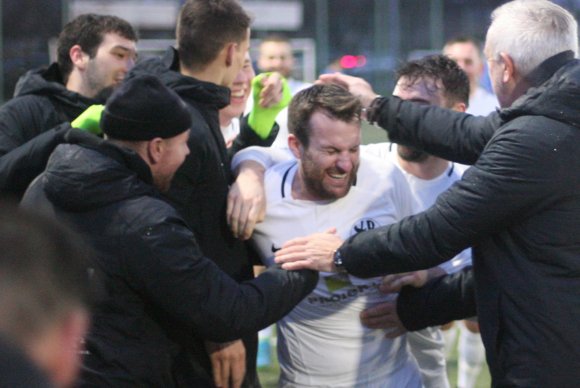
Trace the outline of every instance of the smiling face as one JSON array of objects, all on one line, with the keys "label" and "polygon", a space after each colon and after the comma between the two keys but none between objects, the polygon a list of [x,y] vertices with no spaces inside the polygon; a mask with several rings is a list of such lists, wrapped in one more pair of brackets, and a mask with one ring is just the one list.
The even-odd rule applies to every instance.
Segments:
[{"label": "smiling face", "polygon": [[190,151],[187,142],[190,130],[188,130],[180,134],[171,138],[161,140],[159,158],[156,164],[151,169],[155,186],[162,192],[167,192],[170,188],[172,180],[177,170],[183,163]]},{"label": "smiling face", "polygon": [[293,182],[293,194],[296,199],[313,200],[331,200],[341,198],[347,195],[351,187],[354,183],[359,165],[359,149],[361,140],[360,121],[346,122],[332,118],[319,110],[312,115],[310,121],[309,147],[304,147],[294,135],[289,136],[289,145],[294,154],[300,159],[300,168]]},{"label": "smiling face", "polygon": [[289,43],[284,41],[265,41],[260,46],[258,62],[258,66],[262,72],[271,72],[275,71],[280,73],[287,78],[291,76],[294,63],[294,58],[292,53],[292,49]]},{"label": "smiling face", "polygon": [[123,81],[127,72],[133,68],[137,54],[136,43],[115,33],[108,33],[104,35],[103,40],[94,57],[89,59],[84,76],[85,90],[89,91],[87,97],[93,97],[98,95],[109,89],[113,89],[120,85]]},{"label": "smiling face", "polygon": [[484,70],[484,66],[479,49],[473,42],[457,42],[452,44],[451,44],[444,47],[444,54],[446,55],[456,62],[459,66],[467,75],[470,81],[471,89],[475,90],[482,75]]},{"label": "smiling face", "polygon": [[255,75],[251,60],[249,53],[246,53],[245,61],[242,69],[239,71],[237,76],[234,80],[230,89],[231,91],[230,104],[226,107],[220,110],[220,125],[228,125],[234,117],[239,117],[245,110],[247,101],[251,92],[251,82]]}]

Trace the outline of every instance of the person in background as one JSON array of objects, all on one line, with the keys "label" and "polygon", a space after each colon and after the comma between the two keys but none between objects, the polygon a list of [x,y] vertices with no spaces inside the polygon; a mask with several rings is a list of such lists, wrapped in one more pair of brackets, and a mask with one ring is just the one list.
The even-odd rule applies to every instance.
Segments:
[{"label": "person in background", "polygon": [[457,37],[446,42],[443,48],[443,54],[453,59],[468,76],[470,83],[470,91],[469,106],[466,112],[474,115],[485,116],[494,111],[499,105],[496,97],[480,86],[480,79],[483,75],[484,71],[484,58],[479,43],[474,39],[470,37]]},{"label": "person in background", "polygon": [[260,41],[257,65],[260,72],[277,72],[287,79],[290,89],[291,94],[294,95],[299,91],[311,85],[295,78],[294,70],[295,60],[291,43],[287,37],[280,35],[269,35]]}]

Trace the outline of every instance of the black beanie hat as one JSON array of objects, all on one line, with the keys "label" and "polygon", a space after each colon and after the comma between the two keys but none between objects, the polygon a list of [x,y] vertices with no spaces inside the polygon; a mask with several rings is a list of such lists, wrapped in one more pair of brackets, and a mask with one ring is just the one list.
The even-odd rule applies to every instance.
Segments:
[{"label": "black beanie hat", "polygon": [[166,138],[171,138],[191,128],[191,117],[185,104],[177,94],[162,84],[156,77],[149,75],[140,75],[124,81],[115,91],[108,100],[101,118],[100,125],[103,132],[112,139],[135,141],[146,141],[157,137]]}]

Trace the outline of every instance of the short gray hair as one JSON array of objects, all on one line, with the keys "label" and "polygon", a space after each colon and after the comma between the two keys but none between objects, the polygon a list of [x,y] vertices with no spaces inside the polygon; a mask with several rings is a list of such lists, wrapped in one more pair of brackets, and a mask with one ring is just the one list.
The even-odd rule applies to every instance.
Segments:
[{"label": "short gray hair", "polygon": [[501,52],[508,54],[513,60],[520,74],[525,77],[542,62],[552,56],[564,51],[571,50],[578,56],[578,46],[577,23],[573,16],[563,8],[547,0],[515,0],[496,8],[491,15],[492,23],[487,33],[486,42],[486,55],[496,60]]}]

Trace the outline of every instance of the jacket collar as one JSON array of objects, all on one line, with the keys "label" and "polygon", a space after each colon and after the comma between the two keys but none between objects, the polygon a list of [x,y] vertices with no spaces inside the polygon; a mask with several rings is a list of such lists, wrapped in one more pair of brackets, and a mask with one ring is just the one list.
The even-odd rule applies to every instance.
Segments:
[{"label": "jacket collar", "polygon": [[182,98],[201,102],[213,106],[218,110],[223,108],[230,104],[230,89],[213,83],[200,80],[189,76],[185,76],[180,73],[180,63],[178,51],[171,46],[165,53],[161,60],[163,67],[169,71],[171,75],[167,76],[164,80],[165,84],[177,92]]},{"label": "jacket collar", "polygon": [[150,185],[153,185],[153,180],[151,170],[145,161],[134,151],[127,148],[121,147],[98,137],[81,131],[72,130],[67,133],[65,140],[71,144],[77,144],[87,148],[92,149],[116,161],[120,164],[124,165],[130,170],[136,173],[138,178]]},{"label": "jacket collar", "polygon": [[542,84],[552,77],[556,71],[575,58],[574,51],[568,50],[557,54],[549,58],[544,61],[529,74],[523,78],[532,86],[538,86]]}]

